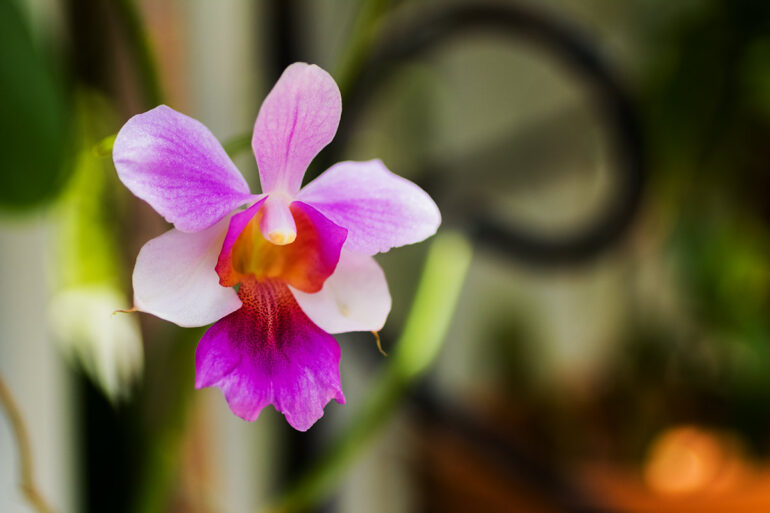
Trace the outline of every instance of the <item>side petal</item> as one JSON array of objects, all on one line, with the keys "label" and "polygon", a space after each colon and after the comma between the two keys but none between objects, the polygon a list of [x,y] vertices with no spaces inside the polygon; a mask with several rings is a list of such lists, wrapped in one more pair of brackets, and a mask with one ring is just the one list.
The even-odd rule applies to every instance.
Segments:
[{"label": "side petal", "polygon": [[241,282],[241,276],[235,269],[233,265],[233,250],[234,246],[244,230],[250,223],[260,210],[267,199],[267,195],[248,208],[235,214],[231,217],[221,249],[216,261],[215,270],[219,277],[220,284],[225,287],[232,287]]},{"label": "side petal", "polygon": [[291,292],[299,305],[308,317],[323,330],[331,334],[355,331],[379,331],[383,327],[391,308],[391,299],[384,273],[378,263],[370,256],[343,250],[336,271],[325,281],[321,292],[309,294],[290,287]]},{"label": "side petal", "polygon": [[247,201],[250,197],[248,185],[213,134],[201,123],[166,106],[162,105],[147,112],[132,117],[121,129],[114,143],[113,158],[119,178],[133,194],[150,204],[155,210],[178,229],[185,232],[195,232],[203,230],[215,224],[235,208]]},{"label": "side petal", "polygon": [[301,431],[307,430],[322,416],[325,405],[332,399],[343,405],[345,400],[341,387],[339,372],[340,349],[335,339],[312,323],[299,307],[285,284],[275,280],[259,282],[251,280],[242,284],[239,291],[244,307],[214,324],[203,336],[196,351],[196,388],[215,386],[221,389],[233,413],[247,421],[255,421],[264,406],[271,404],[285,416],[290,425]]},{"label": "side petal", "polygon": [[421,241],[434,234],[441,222],[441,215],[435,203],[426,192],[413,183],[390,172],[379,159],[363,162],[342,162],[333,166],[301,190],[296,198],[313,206],[335,223],[348,229],[346,248],[353,251],[370,255],[380,252],[385,252],[392,248]]},{"label": "side petal", "polygon": [[287,283],[306,292],[316,292],[321,290],[323,284],[328,277],[332,275],[338,264],[343,246],[347,236],[347,230],[335,224],[313,207],[299,201],[295,201],[290,205],[290,209],[297,225],[298,235],[294,243],[281,247],[289,248],[292,253],[292,260],[297,265],[290,266],[283,275]]},{"label": "side petal", "polygon": [[332,140],[337,130],[341,113],[341,98],[339,89],[331,76],[325,71],[317,66],[304,63],[294,63],[285,70],[262,104],[255,125],[252,141],[252,145],[258,165],[263,192],[268,193],[277,190],[292,196],[299,190],[306,168],[317,154]]},{"label": "side petal", "polygon": [[146,243],[139,252],[133,274],[134,302],[137,310],[149,313],[183,327],[205,326],[240,308],[241,302],[233,288],[220,286],[215,267],[229,221],[229,217],[208,229],[197,233],[186,233],[173,229]]}]

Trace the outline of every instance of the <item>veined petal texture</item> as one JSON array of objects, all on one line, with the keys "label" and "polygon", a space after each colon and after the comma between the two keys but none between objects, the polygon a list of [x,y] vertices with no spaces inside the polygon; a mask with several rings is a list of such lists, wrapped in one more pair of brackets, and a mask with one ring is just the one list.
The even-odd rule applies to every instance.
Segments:
[{"label": "veined petal texture", "polygon": [[185,232],[194,232],[207,229],[250,198],[248,185],[213,134],[201,123],[166,106],[162,105],[147,112],[132,117],[122,128],[118,134],[113,147],[113,158],[119,178],[133,194],[147,202],[161,215],[178,229]]},{"label": "veined petal texture", "polygon": [[288,66],[261,106],[254,128],[252,145],[258,165],[263,192],[268,193],[278,190],[292,196],[299,190],[307,167],[313,159],[333,138],[337,130],[341,114],[341,98],[339,89],[331,76],[318,66],[301,63],[296,63]]},{"label": "veined petal texture", "polygon": [[342,405],[345,401],[341,386],[339,372],[340,349],[334,338],[313,324],[298,306],[287,286],[277,280],[260,281],[251,280],[242,284],[239,293],[244,306],[218,322],[205,333],[196,351],[196,388],[216,386],[222,390],[232,411],[245,420],[254,421],[265,406],[271,404],[285,416],[290,425],[301,431],[307,430],[322,416],[325,405],[333,398]]},{"label": "veined petal texture", "polygon": [[313,206],[332,221],[348,230],[346,248],[352,251],[370,255],[387,251],[391,248],[422,241],[435,233],[441,221],[441,215],[435,203],[426,192],[412,182],[389,171],[379,159],[362,162],[341,162],[331,167],[299,192],[297,199]]}]

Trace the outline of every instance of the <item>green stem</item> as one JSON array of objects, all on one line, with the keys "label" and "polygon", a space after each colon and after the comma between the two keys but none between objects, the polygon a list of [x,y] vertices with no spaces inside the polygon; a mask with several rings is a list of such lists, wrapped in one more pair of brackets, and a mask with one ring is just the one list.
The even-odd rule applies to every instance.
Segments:
[{"label": "green stem", "polygon": [[235,136],[224,143],[223,146],[228,155],[232,158],[251,147],[252,132],[248,132]]},{"label": "green stem", "polygon": [[96,156],[103,157],[111,157],[114,144],[117,134],[113,134],[105,137],[96,144],[93,148],[93,152]]},{"label": "green stem", "polygon": [[155,60],[149,39],[145,30],[138,7],[133,0],[118,0],[116,4],[126,32],[129,46],[133,54],[138,71],[145,103],[147,107],[153,107],[163,103],[163,93]]},{"label": "green stem", "polygon": [[386,424],[405,394],[430,366],[439,352],[452,319],[471,258],[470,244],[458,234],[442,234],[432,243],[415,299],[403,332],[397,344],[395,352],[361,410],[347,429],[338,436],[323,456],[275,503],[266,510],[272,513],[291,513],[304,511],[326,499],[341,481],[347,470],[363,453],[372,440]]},{"label": "green stem", "polygon": [[183,438],[188,421],[194,388],[191,384],[194,382],[194,354],[196,343],[204,333],[199,329],[177,330],[171,355],[167,357],[168,361],[165,374],[176,378],[167,382],[167,391],[168,397],[162,418],[158,419],[154,424],[140,475],[140,485],[135,504],[131,511],[142,513],[155,513],[167,511],[170,494],[179,469]]},{"label": "green stem", "polygon": [[[178,373],[168,373],[181,378],[176,384],[176,396],[164,419],[158,423],[157,428],[151,435],[137,500],[134,511],[149,512],[164,511],[171,485],[178,467],[178,461],[181,450],[181,442],[187,415],[191,392],[189,384],[192,380],[189,374],[180,368]],[[163,93],[155,58],[138,6],[134,0],[118,0],[116,4],[137,69],[141,89],[146,107],[151,108],[163,103]],[[185,368],[189,367],[190,355],[190,347],[194,348],[194,341],[189,339],[198,331],[188,331],[179,335],[175,348],[180,352],[180,361],[185,362]],[[116,134],[103,139],[94,149],[97,154],[103,156],[111,156]]]},{"label": "green stem", "polygon": [[2,377],[0,377],[0,405],[5,410],[15,436],[19,453],[20,481],[19,486],[25,498],[39,513],[54,513],[54,509],[49,505],[40,492],[34,480],[34,471],[32,453],[29,435],[21,413]]},{"label": "green stem", "polygon": [[335,70],[335,77],[344,98],[350,84],[358,74],[368,54],[370,53],[377,34],[377,28],[384,13],[392,0],[367,0],[360,8],[349,40]]},{"label": "green stem", "polygon": [[[151,108],[163,103],[164,96],[155,59],[148,36],[144,27],[139,9],[133,0],[117,0],[116,4],[120,18],[126,34],[127,42],[136,65],[140,88],[146,108]],[[103,157],[111,156],[114,142],[117,134],[113,134],[106,137],[94,147],[94,153]]]}]

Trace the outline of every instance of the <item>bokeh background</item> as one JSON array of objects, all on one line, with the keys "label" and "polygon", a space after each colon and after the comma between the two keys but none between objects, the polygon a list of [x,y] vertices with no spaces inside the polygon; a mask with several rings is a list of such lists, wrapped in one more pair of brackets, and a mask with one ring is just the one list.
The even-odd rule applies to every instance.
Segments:
[{"label": "bokeh background", "polygon": [[[56,512],[236,513],[266,511],[383,512],[451,511],[582,512],[770,512],[770,3],[762,0],[562,0],[475,2],[396,0],[0,0],[0,373],[27,426],[37,488]],[[330,71],[343,89],[343,113],[338,140],[312,164],[308,179],[336,160],[382,158],[392,170],[425,186],[442,208],[444,223],[436,240],[381,255],[395,304],[381,339],[390,357],[381,357],[370,333],[340,336],[346,405],[329,404],[324,417],[307,433],[296,433],[270,408],[251,424],[232,416],[217,389],[193,390],[193,350],[202,330],[183,330],[146,315],[111,315],[131,305],[130,273],[141,244],[168,229],[162,219],[118,184],[110,157],[110,138],[130,116],[163,102],[200,120],[224,143],[255,190],[257,170],[247,142],[261,101],[287,63],[314,62]],[[0,512],[34,512],[19,486],[19,451],[6,414],[0,422]]]}]

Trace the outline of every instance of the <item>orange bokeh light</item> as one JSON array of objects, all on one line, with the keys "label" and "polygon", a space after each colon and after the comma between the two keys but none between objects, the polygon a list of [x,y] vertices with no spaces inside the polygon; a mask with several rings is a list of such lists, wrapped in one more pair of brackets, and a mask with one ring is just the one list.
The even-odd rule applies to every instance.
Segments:
[{"label": "orange bokeh light", "polygon": [[651,444],[644,468],[644,480],[648,487],[656,493],[667,495],[679,495],[703,492],[709,490],[726,490],[738,481],[745,468],[738,443],[732,438],[722,434],[692,426],[680,426],[665,431]]}]

